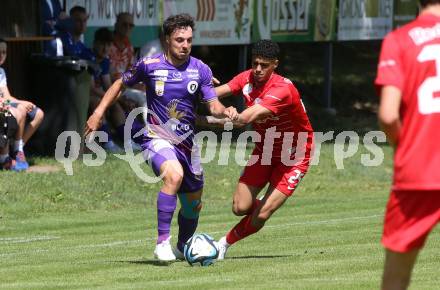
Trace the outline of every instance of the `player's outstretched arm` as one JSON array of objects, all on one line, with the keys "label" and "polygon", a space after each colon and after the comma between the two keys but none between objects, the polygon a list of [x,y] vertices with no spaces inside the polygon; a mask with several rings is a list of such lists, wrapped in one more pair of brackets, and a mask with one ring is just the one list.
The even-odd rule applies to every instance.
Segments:
[{"label": "player's outstretched arm", "polygon": [[230,120],[227,118],[218,118],[211,116],[196,115],[196,124],[200,126],[211,126],[213,125],[218,126],[222,126],[227,122]]},{"label": "player's outstretched arm", "polygon": [[217,99],[215,99],[211,101],[207,103],[206,102],[209,111],[214,117],[218,118],[222,118],[227,117],[224,113],[225,112],[225,108],[223,104]]},{"label": "player's outstretched arm", "polygon": [[241,127],[254,122],[255,121],[261,120],[269,117],[273,115],[272,111],[261,105],[257,104],[246,109],[241,113],[240,113],[236,119],[237,120],[232,120],[233,124],[236,126]]},{"label": "player's outstretched arm", "polygon": [[228,84],[225,84],[214,88],[216,93],[217,97],[221,99],[221,98],[229,96],[232,94],[232,90],[230,88]]},{"label": "player's outstretched arm", "polygon": [[383,86],[381,92],[380,104],[379,108],[378,117],[380,125],[386,136],[389,143],[394,146],[397,145],[400,132],[401,125],[399,109],[400,109],[401,97],[401,91],[397,87],[391,86]]},{"label": "player's outstretched arm", "polygon": [[89,118],[86,123],[84,134],[86,137],[90,133],[97,130],[101,125],[104,114],[108,107],[114,102],[118,99],[124,86],[121,79],[117,79],[112,85],[106,92],[101,101],[93,113]]}]

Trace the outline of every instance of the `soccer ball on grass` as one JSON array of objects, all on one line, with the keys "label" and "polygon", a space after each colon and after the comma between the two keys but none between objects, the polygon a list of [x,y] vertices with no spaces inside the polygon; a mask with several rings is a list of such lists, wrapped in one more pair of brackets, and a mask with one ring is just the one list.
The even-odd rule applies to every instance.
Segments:
[{"label": "soccer ball on grass", "polygon": [[184,247],[184,255],[187,262],[192,266],[197,265],[204,266],[208,266],[214,263],[217,258],[219,254],[219,250],[216,241],[210,236],[206,234],[202,233],[193,235],[187,242]]}]

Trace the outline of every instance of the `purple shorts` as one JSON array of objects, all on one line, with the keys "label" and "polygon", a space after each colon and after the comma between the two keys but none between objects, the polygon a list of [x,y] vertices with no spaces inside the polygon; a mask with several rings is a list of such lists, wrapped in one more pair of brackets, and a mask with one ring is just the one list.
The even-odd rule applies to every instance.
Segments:
[{"label": "purple shorts", "polygon": [[145,141],[141,145],[144,153],[144,157],[146,161],[152,168],[157,177],[160,175],[160,167],[162,163],[168,160],[178,160],[182,167],[184,174],[182,182],[180,187],[177,193],[189,193],[197,191],[203,188],[204,182],[203,171],[201,165],[200,152],[198,147],[194,145],[192,150],[178,147],[173,145],[168,141],[163,139],[150,139]]}]

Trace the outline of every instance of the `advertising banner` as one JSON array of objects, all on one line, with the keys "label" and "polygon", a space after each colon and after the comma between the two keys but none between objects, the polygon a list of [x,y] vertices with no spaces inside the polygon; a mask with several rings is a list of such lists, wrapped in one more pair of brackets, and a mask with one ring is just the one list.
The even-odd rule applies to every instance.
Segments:
[{"label": "advertising banner", "polygon": [[363,40],[382,39],[386,34],[392,30],[393,26],[393,0],[339,0],[338,36],[338,40]]},{"label": "advertising banner", "polygon": [[393,19],[394,23],[393,24],[394,28],[400,27],[401,26],[415,19],[418,13],[418,0],[395,0],[394,5],[394,17]]},{"label": "advertising banner", "polygon": [[196,27],[193,41],[195,45],[217,45],[240,44],[246,44],[250,43],[250,7],[251,1],[247,0],[163,0],[163,14],[164,19],[171,15],[179,13],[187,13],[194,17],[196,21]]},{"label": "advertising banner", "polygon": [[254,0],[253,30],[253,40],[264,39],[271,39],[278,42],[322,41],[331,40],[335,38],[335,22],[336,0]]}]

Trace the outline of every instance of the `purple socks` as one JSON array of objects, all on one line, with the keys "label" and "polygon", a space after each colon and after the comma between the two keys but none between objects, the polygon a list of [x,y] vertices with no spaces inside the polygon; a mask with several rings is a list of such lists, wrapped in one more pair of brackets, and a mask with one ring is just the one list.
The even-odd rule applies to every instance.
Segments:
[{"label": "purple socks", "polygon": [[186,241],[193,236],[193,235],[196,230],[198,223],[198,217],[191,219],[187,218],[182,215],[181,211],[180,209],[178,216],[178,221],[179,229],[177,247],[181,252],[183,252]]},{"label": "purple socks", "polygon": [[[157,209],[158,231],[158,235],[157,244],[158,244],[169,238],[170,234],[170,230],[173,214],[176,208],[177,200],[177,195],[169,195],[164,193],[160,191],[157,197]],[[180,232],[179,235],[180,237]]]}]

